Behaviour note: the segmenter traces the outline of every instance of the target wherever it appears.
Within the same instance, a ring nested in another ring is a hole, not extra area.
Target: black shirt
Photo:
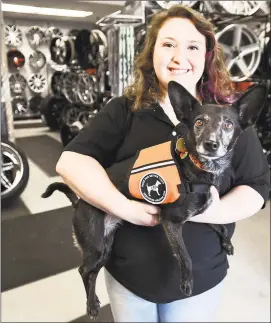
[[[180,270],[177,261],[173,256],[161,225],[153,227],[138,226],[124,221],[123,225],[117,230],[110,259],[106,267],[112,276],[124,286],[138,296],[152,302],[159,303],[165,303],[185,298],[180,289]],[[144,109],[138,112],[131,112],[131,103],[125,96],[112,99],[102,111],[84,127],[76,137],[65,147],[65,151],[71,151],[94,157],[105,169],[114,163],[136,155],[137,150],[159,144],[172,139],[174,126],[160,106],[156,106],[150,109]],[[216,285],[226,276],[228,267],[227,255],[222,248],[217,235],[207,224],[188,222],[183,227],[183,236],[185,244],[192,259],[194,283],[193,296],[210,289]],[[261,194],[266,202],[268,198],[269,186],[269,168],[257,136],[253,128],[248,128],[239,139],[235,148],[232,166],[223,176],[222,186],[219,193],[221,197],[237,185],[248,185]],[[227,224],[230,237],[234,234],[235,223]]]

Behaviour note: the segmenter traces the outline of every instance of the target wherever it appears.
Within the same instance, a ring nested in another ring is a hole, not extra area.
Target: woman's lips
[[[182,69],[168,68],[168,69],[170,72],[171,73],[175,75],[181,75],[186,74],[191,70],[189,69]]]

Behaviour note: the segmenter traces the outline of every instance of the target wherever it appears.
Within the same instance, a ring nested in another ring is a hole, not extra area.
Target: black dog
[[[192,263],[182,239],[182,226],[189,218],[204,211],[211,203],[210,185],[214,185],[219,190],[221,175],[230,165],[234,146],[239,136],[247,127],[255,124],[267,95],[267,89],[265,85],[256,85],[248,91],[232,105],[222,105],[208,104],[201,106],[197,100],[179,84],[172,81],[169,85],[169,94],[170,100],[180,124],[176,126],[177,138],[183,138],[185,151],[178,151],[186,156],[183,160],[179,158],[179,165],[182,172],[182,177],[187,183],[191,183],[191,191],[187,191],[184,199],[179,207],[171,208],[162,208],[161,215],[161,222],[174,254],[179,263],[182,277],[180,288],[189,297],[192,293],[193,284],[192,269]],[[83,280],[87,296],[87,313],[92,319],[97,316],[99,308],[99,301],[95,293],[95,286],[98,273],[108,260],[116,231],[121,219],[107,214],[82,200],[78,198],[66,184],[60,183],[52,183],[41,197],[49,197],[56,189],[67,195],[75,209],[73,220],[73,234],[76,244],[81,251],[83,260],[79,270]],[[222,245],[228,254],[233,254],[233,248],[228,238],[225,226],[209,224],[216,231],[221,239]],[[196,190],[192,183],[208,183],[208,189],[202,192]],[[118,179],[114,178],[114,172],[111,168],[107,173],[118,189]],[[152,189],[157,190],[157,186],[153,185]]]

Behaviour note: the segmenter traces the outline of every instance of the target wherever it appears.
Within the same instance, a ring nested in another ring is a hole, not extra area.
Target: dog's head
[[[268,88],[266,85],[256,85],[251,88],[245,93],[235,102],[231,105],[227,105],[205,104],[201,106],[199,102],[181,85],[174,81],[170,81],[168,87],[169,97],[177,118],[185,129],[184,138],[186,146],[188,151],[201,159],[212,160],[225,156],[233,147],[239,136],[246,128],[255,124],[263,106],[267,96]]]

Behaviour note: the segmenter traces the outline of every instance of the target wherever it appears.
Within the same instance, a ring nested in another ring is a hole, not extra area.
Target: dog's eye
[[[195,124],[198,128],[199,127],[203,125],[203,121],[199,119],[195,122]]]
[[[225,124],[226,128],[228,129],[232,129],[233,125],[234,124],[230,121],[226,121]]]

